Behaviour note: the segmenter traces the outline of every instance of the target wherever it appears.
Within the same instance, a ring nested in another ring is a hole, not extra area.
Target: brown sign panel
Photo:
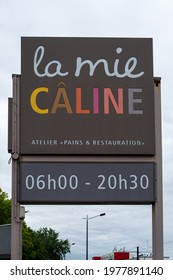
[[[20,109],[21,117],[20,126],[21,134],[20,141],[22,154],[69,154],[138,155],[153,155],[155,151],[154,126],[154,92],[152,46],[152,39],[144,38],[59,38],[23,37],[21,44],[21,98]]]
[[[19,201],[22,203],[37,204],[37,203],[48,204],[104,204],[109,203],[113,204],[130,203],[139,203],[144,204],[153,203],[155,200],[155,167],[154,163],[105,163],[63,162],[22,162],[20,166],[20,186],[21,184]]]

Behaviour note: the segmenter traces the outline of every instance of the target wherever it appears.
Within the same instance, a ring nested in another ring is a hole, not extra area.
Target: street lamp
[[[86,220],[86,260],[88,260],[88,221],[91,219],[93,219],[97,217],[107,215],[105,213],[101,213],[101,214],[91,217],[88,217],[88,215],[86,215],[86,218],[82,218]]]
[[[74,241],[73,243],[69,244],[72,246],[75,245]],[[66,258],[66,254],[64,254],[64,261]],[[70,253],[71,253],[71,252],[70,251]]]

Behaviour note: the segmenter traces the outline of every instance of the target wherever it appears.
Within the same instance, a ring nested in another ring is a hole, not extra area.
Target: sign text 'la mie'
[[[118,114],[124,114],[124,95],[127,94],[128,98],[128,114],[143,114],[143,110],[136,107],[137,104],[142,103],[142,88],[129,88],[125,93],[123,88],[118,87],[116,95],[111,88],[104,88],[102,91],[102,97],[100,97],[100,89],[96,87],[93,88],[92,93],[92,108],[86,108],[83,103],[82,94],[82,87],[77,87],[74,94],[72,95],[73,97],[75,93],[76,104],[76,108],[72,108],[69,96],[64,84],[64,87],[58,87],[55,97],[54,102],[51,108],[40,108],[37,103],[37,99],[38,95],[42,94],[49,93],[49,88],[44,86],[36,88],[31,94],[30,102],[33,110],[34,111],[39,114],[54,114],[60,109],[65,109],[68,114],[76,113],[77,114],[100,114],[99,102],[99,98],[103,98],[104,109],[103,107],[102,110],[104,114],[110,114],[110,105],[111,103],[117,115]],[[121,62],[119,56],[124,50],[119,46],[116,50],[116,55],[115,59],[113,63],[113,71],[110,70],[111,67],[106,59],[101,58],[94,62],[88,59],[84,60],[80,57],[77,57],[75,63],[75,72],[73,73],[76,78],[81,76],[82,69],[84,66],[88,66],[88,74],[91,78],[97,70],[98,66],[101,66],[103,70],[105,75],[109,77],[116,77],[120,79],[127,77],[131,79],[136,79],[144,75],[144,71],[141,71],[135,74],[135,70],[138,64],[138,61],[136,57],[129,57],[125,64],[123,66],[124,71],[120,73],[120,70],[119,70]],[[44,65],[44,71],[41,72],[39,68],[44,62],[45,47],[39,46],[36,50],[34,55],[33,64],[33,68],[34,72],[37,77],[45,77],[52,78],[58,76],[62,77],[70,75],[68,69],[64,70],[62,63],[58,60],[52,60]],[[122,64],[121,67],[122,70]]]

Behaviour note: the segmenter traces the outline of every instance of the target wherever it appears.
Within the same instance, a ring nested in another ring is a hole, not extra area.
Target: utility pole
[[[137,246],[137,258],[136,258],[138,261],[140,256],[139,255],[139,246]]]

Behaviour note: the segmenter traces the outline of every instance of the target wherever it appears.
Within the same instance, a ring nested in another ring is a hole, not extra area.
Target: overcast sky
[[[20,42],[21,36],[92,37],[146,37],[153,38],[154,76],[161,77],[162,99],[163,171],[164,206],[164,255],[173,258],[173,171],[173,112],[172,108],[173,100],[173,85],[172,81],[173,67],[173,33],[173,4],[171,0],[147,0],[143,1],[135,0],[123,0],[119,1],[113,0],[82,0],[48,0],[27,1],[19,0],[0,0],[0,36],[1,40],[0,47],[0,187],[11,196],[11,166],[8,162],[10,155],[7,150],[8,97],[12,97],[12,74],[20,74]],[[59,232],[62,239],[68,238],[71,243],[76,243],[71,249],[71,254],[66,255],[66,259],[85,259],[85,219],[86,215],[93,216],[105,212],[106,216],[96,218],[89,221],[89,256],[106,254],[112,252],[114,248],[120,249],[125,247],[127,251],[134,251],[138,245],[142,251],[151,252],[152,244],[151,221],[151,206],[128,206],[124,205],[120,206],[115,205],[83,206],[37,206],[25,206],[29,212],[26,217],[27,224],[34,229],[42,227],[50,227]]]

